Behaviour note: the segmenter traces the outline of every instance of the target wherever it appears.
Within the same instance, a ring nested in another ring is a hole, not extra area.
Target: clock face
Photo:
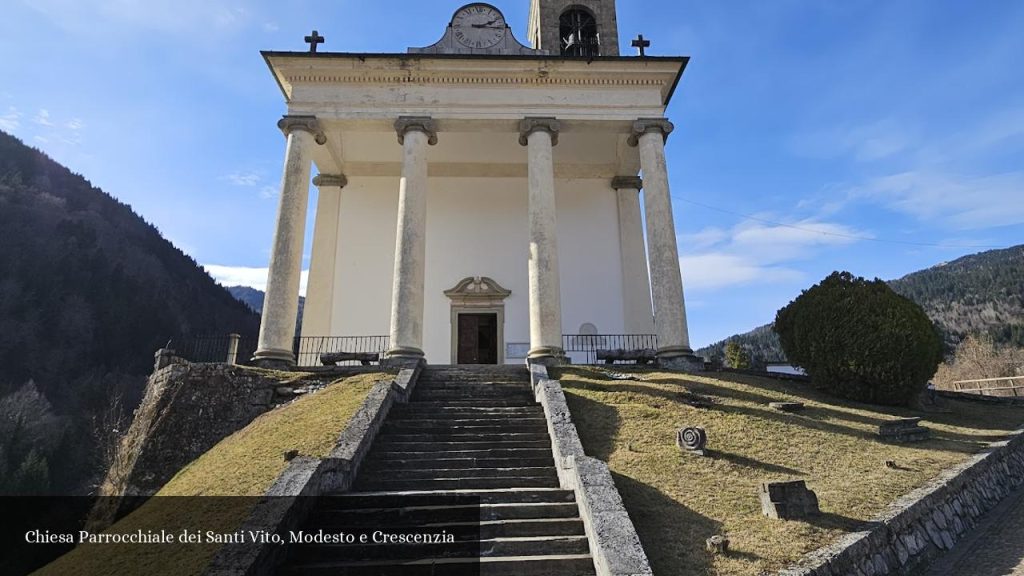
[[[452,22],[453,34],[460,43],[470,48],[490,48],[500,43],[507,33],[507,25],[503,16],[498,10],[491,6],[483,4],[471,4],[460,9],[453,18]]]

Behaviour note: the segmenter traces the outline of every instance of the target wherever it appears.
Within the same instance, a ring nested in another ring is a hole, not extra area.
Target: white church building
[[[620,56],[614,0],[532,0],[526,46],[518,42],[499,9],[483,2],[460,7],[447,25],[439,19],[437,44],[396,54],[328,52],[317,48],[324,39],[314,32],[308,52],[263,52],[284,97],[288,114],[278,123],[287,138],[279,210],[256,360],[268,366],[295,363],[294,330],[304,250],[312,253],[301,337],[343,343],[347,338],[387,335],[381,351],[387,358],[425,358],[431,364],[521,363],[528,359],[559,362],[576,337],[606,338],[611,348],[647,337],[664,365],[683,365],[691,358],[664,146],[674,127],[664,116],[688,60],[684,57]],[[312,246],[303,246],[311,177],[318,195]]]

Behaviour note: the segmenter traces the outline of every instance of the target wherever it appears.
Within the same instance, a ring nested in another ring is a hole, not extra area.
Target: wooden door
[[[489,314],[458,314],[457,353],[457,364],[498,364],[497,314],[491,313]]]

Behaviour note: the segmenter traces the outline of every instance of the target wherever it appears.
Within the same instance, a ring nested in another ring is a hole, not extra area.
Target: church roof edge
[[[471,54],[461,54],[403,53],[312,52],[304,51],[284,51],[264,50],[260,52],[275,78],[280,90],[287,96],[287,92],[274,70],[271,59],[275,57],[320,59],[327,58],[392,59],[437,60],[543,61],[560,62],[565,61],[590,63],[595,62],[660,62],[664,63],[675,62],[681,64],[677,75],[663,103],[669,105],[690,60],[690,56],[613,56],[575,57],[559,55],[545,55]]]

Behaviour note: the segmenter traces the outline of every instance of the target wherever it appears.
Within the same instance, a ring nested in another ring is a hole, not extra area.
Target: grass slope
[[[284,454],[291,450],[310,457],[328,456],[340,434],[376,382],[391,376],[376,373],[355,376],[334,383],[321,391],[300,398],[292,403],[262,415],[245,428],[230,436],[179,472],[153,499],[106,531],[110,533],[131,533],[137,530],[164,530],[177,535],[184,529],[232,533],[240,527],[258,500],[250,497],[262,496],[287,465]],[[85,544],[34,574],[40,576],[71,575],[182,576],[199,574],[221,546],[215,543],[136,545]]]
[[[917,414],[905,409],[885,408],[837,400],[801,385],[742,375],[692,376],[616,366],[616,370],[633,374],[643,381],[615,381],[599,368],[566,368],[559,372],[572,414],[587,453],[608,463],[655,571],[659,576],[750,575],[777,570],[883,511],[891,502],[1024,423],[1024,409],[959,402],[951,403],[949,414]],[[809,522],[768,520],[761,515],[757,489],[762,480],[804,479],[819,497],[823,514]],[[933,440],[909,446],[879,442],[873,432],[888,418],[921,415],[933,433]],[[674,442],[677,428],[698,425],[708,430],[710,458],[682,455]],[[734,552],[725,557],[709,555],[704,549],[705,539],[716,534],[728,534]],[[768,401],[804,401],[808,410],[799,414],[779,413],[767,407]],[[696,408],[687,402],[697,399],[713,402],[709,408]],[[898,469],[886,467],[886,460],[896,461]]]

